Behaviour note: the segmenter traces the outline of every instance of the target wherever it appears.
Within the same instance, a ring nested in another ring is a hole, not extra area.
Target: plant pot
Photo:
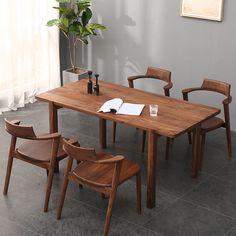
[[[81,79],[89,77],[88,76],[88,70],[83,68],[76,68],[74,73],[72,68],[69,69],[67,69],[63,71],[63,85],[77,81]]]

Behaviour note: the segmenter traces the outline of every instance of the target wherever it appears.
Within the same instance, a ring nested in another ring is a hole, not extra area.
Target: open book
[[[131,115],[135,115],[139,116],[141,113],[145,105],[144,104],[140,104],[124,103],[122,99],[118,98],[114,98],[105,102],[98,111],[99,112],[113,112],[117,114]]]

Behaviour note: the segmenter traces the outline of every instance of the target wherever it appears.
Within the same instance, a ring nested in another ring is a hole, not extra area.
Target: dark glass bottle
[[[94,87],[94,94],[97,96],[99,96],[99,89],[98,80],[99,74],[96,74],[94,75],[96,79],[96,83]]]
[[[91,79],[92,79],[92,74],[93,72],[92,71],[88,71],[89,78],[87,86],[87,92],[90,94],[94,93],[93,92],[93,83]]]

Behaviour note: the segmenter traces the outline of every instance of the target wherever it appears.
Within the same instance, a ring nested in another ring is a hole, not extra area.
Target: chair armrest
[[[170,96],[170,90],[173,86],[173,83],[172,82],[168,82],[168,84],[163,87],[165,94],[165,96]]]
[[[140,78],[145,78],[148,76],[142,75],[137,75],[135,76],[131,76],[127,78],[129,85],[130,88],[134,88],[133,81]]]
[[[45,140],[56,139],[61,137],[61,134],[59,133],[53,133],[49,134],[45,134],[39,135],[35,137],[35,140]]]
[[[13,120],[10,122],[16,125],[19,125],[21,121],[19,120]],[[6,120],[6,119],[5,118],[5,120]]]
[[[148,76],[144,75],[138,75],[134,76],[131,76],[126,79],[129,81],[141,78],[145,78]]]
[[[80,147],[80,143],[76,140],[63,137],[63,140],[67,141],[68,143],[74,145],[78,147]]]
[[[96,163],[103,164],[108,164],[120,162],[124,160],[125,159],[124,156],[118,155],[117,156],[107,159],[95,161]]]
[[[203,90],[201,87],[195,87],[191,88],[187,88],[182,90],[182,94],[187,94],[194,91]]]
[[[232,102],[232,98],[230,94],[226,99],[223,100],[223,104],[226,105],[230,104]]]
[[[196,91],[205,90],[203,88],[199,87],[193,87],[191,88],[187,88],[182,90],[183,98],[183,100],[188,101],[188,93],[190,93],[194,91]]]

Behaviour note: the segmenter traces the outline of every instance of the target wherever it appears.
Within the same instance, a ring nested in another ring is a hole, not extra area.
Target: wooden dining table
[[[192,177],[197,177],[200,163],[200,137],[201,123],[211,117],[217,115],[220,111],[219,109],[200,104],[196,104],[181,100],[152,93],[112,83],[104,81],[99,82],[100,88],[100,92],[99,96],[87,93],[87,80],[85,79],[45,92],[36,96],[36,98],[49,103],[49,118],[50,132],[58,132],[58,115],[57,110],[61,108],[66,108],[91,115],[99,118],[99,138],[101,147],[105,149],[107,145],[106,134],[106,121],[108,120],[129,125],[147,131],[148,138],[147,191],[147,207],[151,208],[155,207],[156,179],[157,139],[160,136],[174,138],[189,131],[193,131],[192,164],[191,173]],[[146,104],[140,116],[119,115],[112,113],[106,113],[98,112],[98,109],[102,106],[104,102],[114,98],[120,98],[125,102],[140,104]],[[152,118],[149,113],[149,104],[158,104],[158,115]]]

